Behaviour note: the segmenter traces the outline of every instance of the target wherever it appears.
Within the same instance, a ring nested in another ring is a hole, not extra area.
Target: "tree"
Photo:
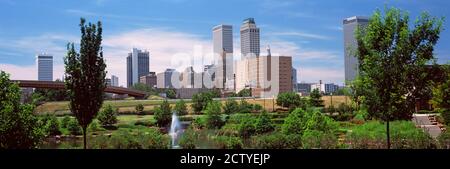
[[[319,90],[317,88],[313,90],[310,95],[310,103],[312,106],[319,107],[323,106],[323,100],[321,99],[322,95],[321,95]]]
[[[172,99],[176,99],[177,98],[176,91],[173,89],[168,89],[166,92],[166,94],[167,98]]]
[[[117,108],[113,108],[112,106],[108,104],[100,112],[97,117],[98,120],[102,126],[111,126],[117,123]]]
[[[144,108],[145,107],[141,104],[139,104],[135,106],[135,109],[138,114],[143,114]]]
[[[268,111],[263,111],[259,116],[257,120],[256,121],[255,125],[256,131],[259,134],[261,134],[273,131],[275,128],[275,127],[267,112]]]
[[[156,122],[158,126],[162,127],[168,125],[171,121],[172,120],[171,117],[172,114],[170,105],[167,100],[164,100],[160,106],[156,108],[155,107],[155,112],[154,117],[157,122]]]
[[[177,113],[178,117],[179,116],[187,115],[188,113],[187,107],[185,102],[182,98],[181,100],[177,101],[175,106],[174,109]]]
[[[225,114],[229,115],[234,113],[238,113],[239,109],[239,105],[237,101],[233,99],[229,98],[225,103],[224,107],[223,105],[223,110],[224,114]]]
[[[445,66],[443,69],[446,74],[446,76],[443,83],[439,84],[432,90],[433,96],[432,100],[431,101],[432,104],[442,116],[446,125],[450,125],[450,65],[443,65]]]
[[[52,136],[59,135],[61,134],[59,122],[56,116],[55,115],[51,115],[49,120],[47,120],[45,127],[48,135]]]
[[[386,126],[387,148],[390,148],[389,123],[392,120],[410,120],[415,107],[416,99],[422,95],[424,90],[429,83],[426,79],[427,74],[424,68],[428,62],[434,60],[433,52],[434,46],[437,42],[442,28],[442,24],[443,20],[431,17],[427,13],[423,13],[415,22],[414,27],[410,30],[409,15],[397,9],[392,8],[385,11],[384,17],[378,9],[370,19],[369,24],[364,28],[358,28],[356,32],[357,47],[356,54],[358,61],[358,75],[356,83],[354,83],[358,99],[354,101],[364,104],[367,108],[369,113],[372,117],[378,118],[386,122]]]
[[[239,91],[237,95],[240,97],[250,97],[251,95],[251,90],[249,89],[241,89],[243,90]]]
[[[103,103],[104,90],[106,87],[106,83],[105,79],[106,73],[105,69],[106,65],[103,58],[103,54],[101,45],[102,37],[102,25],[100,21],[96,24],[85,24],[85,19],[81,18],[80,26],[81,28],[81,33],[80,50],[77,54],[73,43],[67,45],[67,55],[64,60],[65,64],[65,86],[68,92],[70,100],[70,109],[77,119],[83,130],[83,144],[86,150],[86,134],[88,126],[96,116]]]
[[[44,133],[43,126],[38,122],[37,118],[33,113],[34,106],[27,104],[20,104],[20,98],[21,94],[20,89],[18,85],[11,82],[8,74],[1,70],[0,75],[0,149],[21,149],[36,148],[40,143],[44,137]]]
[[[204,111],[204,112],[206,116],[206,127],[210,129],[219,128],[224,125],[224,120],[222,119],[221,112],[221,103],[217,101],[212,101],[208,103]]]
[[[206,93],[196,93],[198,94],[194,94],[192,100],[193,103],[191,105],[192,109],[197,113],[200,112],[205,109],[207,104],[212,101],[212,96],[210,94]]]
[[[276,103],[277,105],[291,109],[293,109],[299,107],[303,108],[304,109],[306,108],[306,104],[305,102],[297,93],[293,92],[284,92],[277,95]]]

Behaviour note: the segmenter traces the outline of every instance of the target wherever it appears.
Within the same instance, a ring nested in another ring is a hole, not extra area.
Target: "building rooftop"
[[[254,18],[248,18],[244,20],[243,23],[243,24],[250,23],[251,24],[255,24]]]

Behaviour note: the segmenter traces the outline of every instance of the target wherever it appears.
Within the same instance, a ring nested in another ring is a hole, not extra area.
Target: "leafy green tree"
[[[323,106],[323,100],[321,98],[322,96],[319,90],[317,88],[313,90],[310,94],[310,103],[312,106],[319,107]]]
[[[105,79],[106,73],[105,69],[106,65],[103,58],[103,54],[101,45],[102,37],[102,26],[101,22],[94,24],[89,23],[87,26],[85,23],[85,19],[81,18],[80,26],[81,32],[80,50],[77,54],[73,43],[66,46],[68,51],[64,61],[65,65],[65,86],[68,92],[70,100],[70,109],[77,119],[83,130],[83,145],[86,150],[86,134],[88,126],[96,116],[103,103],[104,90],[106,87],[106,83]]]
[[[379,118],[386,122],[386,126],[387,148],[390,148],[389,123],[392,120],[410,120],[415,107],[416,99],[422,95],[424,90],[429,83],[426,79],[427,74],[424,68],[428,62],[434,60],[433,52],[434,46],[437,42],[442,28],[442,24],[443,20],[432,17],[424,13],[416,20],[412,30],[409,24],[409,17],[406,13],[394,8],[385,11],[384,17],[378,9],[370,19],[369,24],[364,28],[358,28],[356,32],[357,45],[356,55],[359,62],[358,69],[359,76],[357,82],[353,85],[361,85],[356,87],[357,98],[362,98],[354,101],[360,102],[366,106],[372,117]]]
[[[306,122],[304,119],[305,111],[302,109],[296,109],[290,113],[288,117],[285,118],[284,122],[281,127],[283,133],[286,134],[302,134],[306,124],[304,123]]]
[[[225,114],[229,115],[234,113],[238,113],[239,109],[239,105],[237,101],[235,99],[229,98],[225,103],[225,105],[223,107],[224,114]]]
[[[82,134],[82,129],[77,120],[75,119],[70,119],[67,125],[67,129],[69,130],[70,134],[74,135],[78,135]]]
[[[255,123],[256,133],[261,134],[273,131],[275,128],[275,127],[267,112],[268,111],[263,111],[259,116],[256,121]]]
[[[66,115],[66,117],[65,115],[61,121],[61,127],[63,128],[67,128],[68,123],[70,120],[71,119],[70,116]]]
[[[206,127],[210,129],[219,128],[224,125],[224,120],[222,119],[221,112],[221,103],[217,101],[213,101],[209,102],[204,111],[204,113],[206,116]]]
[[[276,103],[277,105],[291,109],[297,108],[299,107],[305,109],[306,107],[306,101],[301,98],[297,93],[293,92],[286,92],[278,94],[276,101]]]
[[[108,104],[100,112],[97,117],[98,120],[102,126],[111,126],[117,123],[117,108],[113,108],[112,106]]]
[[[187,107],[185,102],[182,98],[181,100],[177,101],[175,106],[174,109],[177,113],[178,117],[179,116],[187,115],[188,113]]]
[[[52,136],[59,135],[61,134],[59,122],[56,116],[55,115],[51,115],[53,116],[50,116],[50,118],[47,122],[45,127],[48,135]]]
[[[195,149],[196,147],[195,143],[198,137],[198,134],[191,128],[193,127],[189,127],[189,128],[185,130],[185,131],[181,137],[179,141],[179,145],[184,149]]]
[[[443,118],[446,125],[450,125],[450,65],[445,65],[444,69],[443,69],[446,74],[446,78],[442,84],[438,84],[432,91],[433,95],[433,97],[431,101],[432,105],[437,109],[437,112],[439,112]]]
[[[172,99],[176,99],[177,97],[176,91],[173,89],[168,89],[166,92],[166,94],[167,98]]]
[[[155,112],[154,117],[156,121],[157,125],[161,127],[166,126],[171,122],[172,118],[172,111],[169,102],[166,100],[164,100],[159,107],[155,108]]]
[[[135,106],[135,109],[138,114],[143,114],[144,110],[144,108],[143,104],[139,104]]]
[[[194,94],[192,100],[193,103],[191,105],[192,109],[197,113],[200,112],[206,108],[207,104],[213,100],[211,94],[205,93],[196,93],[198,94]]]
[[[252,109],[253,109],[253,105],[248,103],[246,100],[242,99],[241,100],[241,101],[239,105],[239,113],[251,113]]]
[[[249,89],[243,89],[236,94],[240,97],[250,97],[251,95],[251,90]]]
[[[0,149],[19,149],[36,148],[40,143],[44,137],[44,133],[43,126],[38,122],[37,118],[33,113],[34,106],[27,104],[21,104],[20,101],[21,94],[20,89],[18,85],[11,82],[8,74],[3,71],[0,71]]]

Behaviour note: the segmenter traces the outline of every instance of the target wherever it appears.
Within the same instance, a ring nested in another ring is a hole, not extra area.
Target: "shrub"
[[[58,135],[60,135],[61,134],[59,122],[56,116],[52,115],[45,125],[46,133],[51,136]]]
[[[250,118],[244,118],[238,126],[238,132],[239,132],[241,137],[247,138],[255,134],[256,132],[256,128],[255,124],[256,120],[254,117],[250,116],[248,117]]]
[[[218,136],[214,139],[215,143],[219,149],[241,149],[243,148],[243,144],[242,140],[238,137],[226,136]]]
[[[253,106],[243,99],[242,99],[239,106],[239,113],[251,113],[251,112],[253,108]]]
[[[438,111],[443,119],[444,123],[445,124],[450,126],[450,109],[439,109]]]
[[[437,140],[438,138],[440,148],[445,149],[450,149],[450,132],[447,131],[442,133],[438,136]]]
[[[139,104],[135,106],[135,109],[137,114],[143,114],[144,110],[144,108],[143,104]]]
[[[151,121],[145,121],[139,120],[135,122],[134,125],[139,126],[144,126],[149,127],[154,126],[154,123]]]
[[[169,138],[161,133],[156,129],[152,128],[143,128],[136,133],[134,133],[128,130],[119,129],[118,131],[113,133],[110,137],[106,136],[98,136],[93,139],[92,143],[93,143],[91,148],[104,149],[167,149],[169,144]]]
[[[239,124],[228,123],[224,125],[221,129],[217,131],[217,135],[224,136],[231,136],[236,137],[240,136],[239,129]]]
[[[187,115],[188,113],[187,107],[185,102],[182,98],[181,100],[177,101],[175,106],[174,109],[176,112],[178,116],[180,116]]]
[[[282,132],[285,134],[301,134],[305,127],[305,122],[306,122],[303,118],[304,114],[305,114],[304,110],[300,109],[296,109],[292,112],[291,112],[287,118],[285,118],[284,122],[282,125]]]
[[[250,97],[251,95],[251,90],[249,89],[243,89],[236,94],[240,97]]]
[[[172,99],[176,99],[177,95],[175,90],[173,89],[168,89],[166,92],[166,94],[167,98]]]
[[[280,132],[272,132],[274,133],[270,133],[262,135],[253,136],[251,142],[252,140],[252,146],[253,148],[262,149],[296,149],[301,148],[302,144],[301,143],[301,136],[299,135],[286,135]]]
[[[200,116],[202,117],[198,117],[193,120],[191,125],[192,125],[193,128],[198,129],[202,129],[206,127],[206,117],[204,116]]]
[[[79,125],[77,120],[73,118],[71,118],[67,125],[67,129],[68,129],[71,135],[81,135],[82,133],[82,129],[80,125]]]
[[[237,101],[233,99],[229,98],[225,103],[225,105],[223,107],[224,114],[230,115],[228,114],[238,113],[239,109],[239,105]]]
[[[102,126],[111,126],[117,123],[117,108],[114,108],[110,105],[106,105],[99,113],[97,117],[98,120]]]
[[[416,128],[414,124],[410,121],[394,121],[390,123],[391,127],[390,129],[391,133],[391,147],[395,149],[415,149],[434,148],[435,144],[432,138],[420,128]],[[377,121],[371,121],[358,126],[353,128],[351,132],[348,134],[346,139],[351,146],[351,148],[360,149],[386,148],[386,131],[385,124]]]
[[[70,116],[66,116],[68,115],[64,116],[62,120],[61,121],[61,127],[63,128],[67,128],[68,123],[70,120],[71,119]]]
[[[259,104],[253,104],[253,106],[252,110],[256,112],[260,112],[264,109],[263,106],[262,106]]]
[[[282,132],[287,135],[292,134],[296,134],[303,135],[304,131],[311,130],[315,130],[330,133],[334,133],[338,127],[338,124],[332,119],[324,115],[318,111],[316,110],[309,110],[305,111],[301,109],[295,109],[285,120],[285,121],[282,125]]]
[[[212,95],[208,93],[198,93],[193,95],[192,100],[193,103],[191,105],[192,109],[197,113],[200,112],[205,109],[208,103],[212,101]]]
[[[337,147],[337,139],[336,135],[332,133],[315,130],[306,130],[302,136],[302,142],[303,148],[311,149],[313,148],[328,149],[332,149]]]
[[[97,121],[92,121],[88,128],[88,130],[93,132],[96,131],[100,130],[99,126]]]
[[[189,128],[185,130],[185,131],[181,137],[179,141],[179,144],[181,148],[186,149],[195,149],[196,147],[195,143],[197,139],[198,136],[197,133],[196,134],[190,126]]]
[[[164,100],[160,106],[155,108],[154,112],[154,117],[158,126],[163,127],[163,126],[167,126],[171,121],[172,116],[171,109],[170,105],[167,100]]]
[[[221,112],[221,103],[217,101],[213,101],[209,103],[204,111],[204,112],[206,116],[206,127],[210,129],[219,128],[224,125],[224,120],[222,119]]]
[[[261,134],[273,131],[275,129],[274,125],[267,112],[265,111],[263,111],[259,116],[255,123],[256,133]]]

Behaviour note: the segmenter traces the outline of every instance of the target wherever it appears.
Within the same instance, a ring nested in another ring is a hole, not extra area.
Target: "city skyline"
[[[392,6],[409,11],[413,20],[423,11],[428,11],[433,17],[450,16],[449,12],[442,8],[450,3],[439,1],[416,2],[394,1],[369,2],[349,1],[343,3],[331,1],[319,2],[285,1],[240,1],[240,7],[222,2],[176,0],[167,2],[142,2],[138,10],[130,11],[125,4],[112,0],[71,2],[45,1],[34,2],[24,1],[6,1],[0,2],[0,11],[9,14],[0,16],[6,26],[0,26],[0,69],[10,73],[13,79],[37,79],[37,73],[27,73],[37,71],[33,58],[36,54],[45,52],[53,54],[54,59],[54,78],[61,77],[64,71],[63,59],[67,42],[79,42],[77,23],[80,17],[84,17],[93,22],[100,20],[104,23],[105,32],[103,44],[108,73],[108,77],[113,74],[122,79],[126,79],[126,65],[124,61],[127,53],[134,47],[147,50],[151,52],[150,71],[162,72],[171,66],[167,58],[178,52],[192,52],[195,44],[203,46],[203,52],[213,51],[211,29],[214,25],[225,24],[235,27],[233,32],[235,60],[240,58],[240,34],[238,30],[242,24],[242,20],[250,17],[255,18],[258,26],[261,30],[261,50],[270,45],[272,53],[293,56],[293,65],[297,70],[297,78],[299,82],[315,82],[322,80],[327,83],[344,84],[344,50],[342,24],[343,19],[353,16],[370,16],[376,8],[383,9],[385,5]],[[450,53],[445,47],[450,43],[450,33],[444,29],[435,51],[440,63],[449,61]],[[162,10],[164,6],[171,6],[176,13]],[[11,7],[21,5],[23,12],[15,11]],[[91,4],[89,8],[76,8],[84,3]],[[119,85],[126,86],[126,80],[121,80]],[[448,28],[449,23],[445,22],[444,28]],[[148,6],[151,10],[141,10]],[[190,14],[183,17],[183,13]],[[227,10],[230,14],[224,15]],[[318,10],[325,8],[331,10]],[[344,4],[355,4],[350,6]],[[229,12],[235,10],[240,12]]]

